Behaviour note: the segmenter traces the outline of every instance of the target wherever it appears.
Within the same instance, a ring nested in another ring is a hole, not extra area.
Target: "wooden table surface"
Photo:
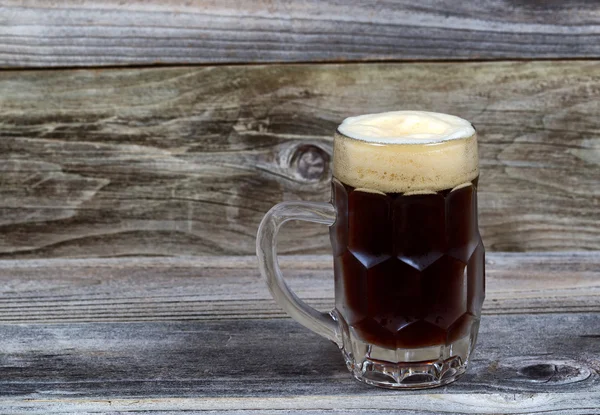
[[[288,319],[271,298],[257,270],[255,257],[212,257],[0,260],[0,334],[3,343],[0,358],[0,407],[2,413],[156,413],[195,413],[258,414],[281,413],[394,413],[535,414],[600,414],[600,256],[597,252],[488,254],[487,260],[487,294],[477,350],[468,373],[453,385],[425,391],[389,391],[362,385],[352,379],[336,346]],[[333,282],[330,256],[284,256],[281,261],[290,285],[313,306],[326,311],[332,307]]]

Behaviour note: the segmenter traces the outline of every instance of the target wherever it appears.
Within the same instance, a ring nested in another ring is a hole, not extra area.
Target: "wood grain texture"
[[[480,134],[481,177],[480,184],[480,224],[487,251],[536,251],[600,249],[600,83],[600,62],[528,62],[232,66],[132,70],[0,71],[0,258],[121,256],[126,255],[251,255],[260,218],[277,201],[298,199],[328,200],[332,133],[344,116],[402,108],[425,109],[456,114],[473,121]],[[281,236],[280,252],[290,254],[327,253],[330,248],[326,229],[315,225],[301,225],[286,229]]]
[[[318,0],[263,0],[242,2],[231,0],[193,2],[153,0],[149,1],[85,0],[75,2],[64,0],[4,0],[0,5],[0,66],[15,67],[81,66],[182,63],[315,61],[370,60],[553,58],[600,57],[600,6],[594,0],[545,1],[523,0],[485,0],[474,2],[427,0],[420,1],[400,0],[383,2]]]
[[[192,320],[199,321],[284,318],[286,314],[272,299],[259,273],[255,257],[208,257],[204,258],[128,258],[73,260],[67,259],[0,261],[0,323],[134,322],[168,320],[174,321]],[[600,312],[600,253],[499,254],[490,252],[487,256],[486,273],[486,299],[483,314],[552,313]],[[333,282],[332,259],[328,256],[283,256],[280,261],[288,282],[301,298],[322,311],[333,309]]]
[[[336,346],[277,312],[262,280],[257,276],[254,257],[223,257],[0,260],[0,339],[0,407],[3,414],[102,413],[137,413],[298,414],[350,413],[355,414],[494,414],[526,414],[595,415],[600,403],[600,254],[582,252],[572,253],[489,254],[487,265],[487,297],[477,347],[467,374],[452,385],[428,391],[393,392],[366,386],[353,381]],[[331,294],[331,258],[324,256],[283,256],[281,262],[290,283],[300,296],[326,308]]]
[[[229,398],[225,399],[181,398],[146,399],[142,398],[117,399],[111,398],[79,399],[74,398],[58,399],[14,400],[7,399],[1,400],[9,410],[8,414],[52,414],[57,413],[96,414],[115,414],[132,413],[145,415],[158,413],[167,415],[208,413],[212,414],[229,415],[297,414],[310,415],[319,415],[344,413],[365,415],[384,414],[413,415],[470,414],[481,415],[481,410],[486,410],[485,414],[500,415],[516,413],[524,415],[539,415],[543,414],[558,415],[595,415],[600,404],[596,393],[530,393],[521,395],[517,393],[455,394],[449,395],[433,391],[430,395],[416,395],[409,393],[385,396],[377,395],[371,399],[364,395],[323,396],[319,395],[304,399],[296,397],[266,398]]]
[[[598,358],[600,313],[582,314],[561,314],[485,316],[482,321],[477,350],[466,375],[453,385],[429,391],[395,392],[377,389],[360,384],[352,379],[336,346],[312,333],[290,320],[246,320],[242,321],[115,323],[52,325],[43,324],[0,325],[3,352],[0,358],[0,403],[4,412],[81,412],[162,410],[181,411],[223,411],[227,413],[268,413],[273,412],[319,414],[334,411],[356,413],[388,413],[392,410],[405,414],[438,414],[442,413],[491,414],[519,413],[524,414],[594,414],[600,404],[600,362]]]

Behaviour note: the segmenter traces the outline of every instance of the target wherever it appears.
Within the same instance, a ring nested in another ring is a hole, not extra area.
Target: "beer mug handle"
[[[322,313],[309,306],[295,295],[286,284],[278,264],[277,255],[277,235],[281,225],[290,220],[298,220],[325,224],[331,227],[336,219],[335,208],[329,203],[295,201],[276,204],[265,216],[258,229],[256,247],[260,271],[262,275],[266,278],[268,287],[274,299],[293,319],[318,334],[340,345],[339,331],[337,323],[330,313]]]

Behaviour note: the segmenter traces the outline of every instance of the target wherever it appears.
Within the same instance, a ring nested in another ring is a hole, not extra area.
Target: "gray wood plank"
[[[541,415],[553,414],[562,415],[596,415],[600,405],[597,394],[583,393],[569,393],[553,394],[535,393],[522,396],[514,393],[508,394],[487,394],[483,395],[453,394],[449,396],[444,394],[419,395],[415,400],[413,394],[407,393],[401,396],[377,396],[371,397],[349,395],[343,396],[314,396],[309,399],[287,398],[230,398],[216,401],[199,398],[147,399],[140,398],[126,399],[74,399],[22,401],[5,400],[8,414],[42,414],[57,413],[96,414],[100,413],[117,414],[127,413],[144,414],[192,414],[205,413],[227,415],[298,414],[309,415],[317,415],[346,413],[366,415],[383,414],[415,415],[464,414],[482,414],[481,410],[486,410],[485,414],[502,415],[516,413],[520,414]]]
[[[453,385],[429,391],[393,392],[364,386],[351,379],[336,346],[318,337],[290,320],[255,320],[211,322],[168,322],[50,325],[42,324],[0,325],[3,352],[0,358],[0,403],[4,413],[79,412],[121,411],[125,412],[161,410],[180,411],[224,411],[228,413],[259,413],[265,411],[299,413],[323,413],[330,411],[357,413],[388,413],[392,409],[404,414],[422,413],[429,414],[449,413],[594,414],[600,405],[599,313],[580,314],[538,314],[485,316],[482,321],[479,344],[470,369],[462,379]]]
[[[231,0],[194,2],[154,0],[150,1],[86,0],[75,2],[64,0],[4,0],[0,6],[0,67],[23,67],[125,65],[142,65],[182,63],[317,61],[368,60],[554,58],[591,58],[600,56],[600,8],[597,2],[584,0],[554,1],[523,1],[487,0],[468,2],[425,0],[418,2],[403,0],[380,2],[357,1],[349,2],[312,0],[270,1],[265,0],[242,2]]]
[[[202,321],[282,318],[287,316],[272,299],[258,271],[255,257],[210,257],[204,258],[136,258],[73,260],[68,259],[0,261],[0,323],[131,322],[156,321]],[[560,313],[600,312],[600,253],[487,254],[487,275],[484,314]],[[327,256],[283,256],[281,263],[290,286],[311,305],[325,311],[333,309],[333,290],[332,259]]]
[[[403,108],[426,109],[457,114],[473,121],[481,136],[480,225],[488,251],[536,251],[600,249],[600,102],[600,62],[528,62],[233,66],[112,70],[0,71],[0,258],[77,257],[136,255],[235,255],[253,254],[256,230],[263,214],[276,202],[295,199],[328,200],[332,133],[344,116]],[[316,254],[330,252],[326,229],[315,224],[287,227],[281,236],[281,251],[288,254]]]
[[[267,308],[276,309],[257,273],[254,257],[222,257],[0,260],[0,351],[0,409],[6,414],[89,413],[198,413],[243,414],[296,413],[419,414],[595,414],[600,406],[600,254],[596,252],[572,253],[490,253],[487,258],[488,294],[477,348],[469,372],[456,384],[429,391],[395,392],[366,387],[352,380],[335,345],[317,336],[277,312],[261,314]],[[331,287],[330,256],[283,256],[281,262],[291,285],[302,296],[321,306],[329,306]],[[19,324],[8,324],[11,313]]]

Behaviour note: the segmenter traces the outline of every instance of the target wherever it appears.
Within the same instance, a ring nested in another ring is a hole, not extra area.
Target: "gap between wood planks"
[[[600,62],[600,58],[594,57],[571,57],[563,58],[559,57],[530,59],[525,57],[486,59],[385,59],[345,60],[318,60],[296,61],[241,62],[190,63],[162,63],[158,62],[153,64],[129,64],[74,66],[30,67],[25,66],[21,67],[0,67],[0,72],[54,71],[65,70],[116,70],[135,69],[174,68],[191,67],[189,68],[220,67],[237,67],[276,66],[315,65],[342,65],[365,64],[436,64],[434,63],[446,64],[457,63],[455,64],[482,63],[488,63],[533,62],[537,61],[542,62]]]

